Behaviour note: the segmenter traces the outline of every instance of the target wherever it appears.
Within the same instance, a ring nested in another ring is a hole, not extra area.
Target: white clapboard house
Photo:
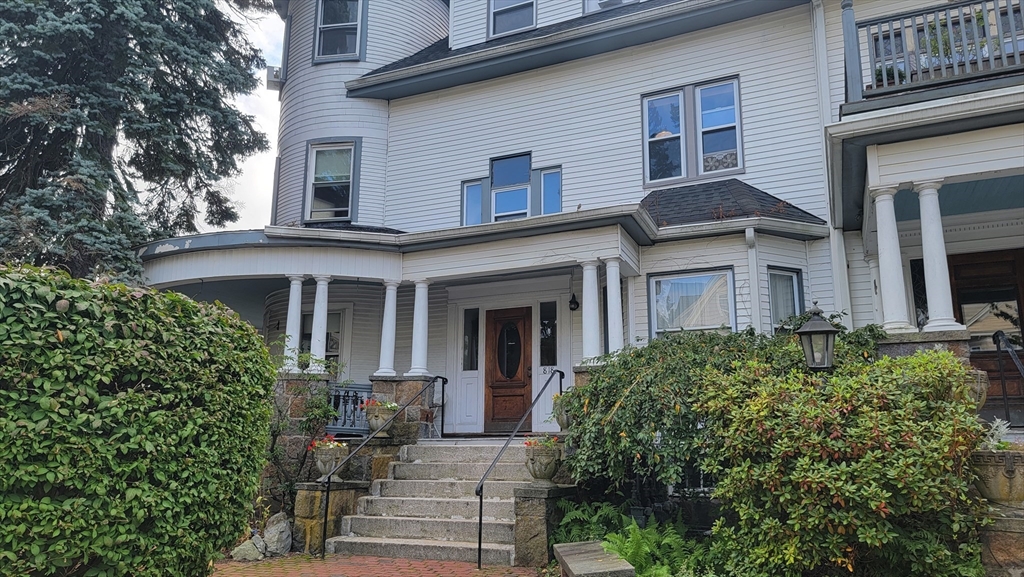
[[[965,339],[984,361],[996,329],[1020,335],[1005,316],[1019,316],[1024,300],[1024,25],[1018,0],[275,0],[286,27],[284,65],[269,71],[269,86],[280,91],[281,119],[272,213],[264,229],[211,233],[156,242],[139,249],[151,285],[226,303],[263,332],[270,343],[344,362],[345,376],[361,384],[378,377],[447,376],[445,433],[482,434],[508,430],[553,370],[571,371],[588,359],[679,330],[775,330],[781,319],[817,304],[827,312],[844,312],[851,327],[876,323],[910,341]],[[529,425],[534,431],[553,430],[549,397],[540,400]],[[1023,400],[1019,376],[1010,383],[1010,402]]]

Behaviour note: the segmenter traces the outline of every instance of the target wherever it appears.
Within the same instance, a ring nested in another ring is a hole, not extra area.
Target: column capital
[[[290,274],[285,276],[293,283],[302,283],[305,279],[305,275],[301,274]]]
[[[600,265],[600,260],[596,258],[594,259],[582,260],[578,260],[578,263],[584,268],[592,267],[595,268]]]
[[[916,193],[920,194],[925,191],[930,190],[936,194],[943,184],[943,179],[938,179],[936,180],[919,181],[913,183],[913,189]]]
[[[894,186],[884,186],[880,187],[873,187],[869,189],[869,194],[872,199],[876,200],[882,197],[887,197],[892,198],[898,190],[898,188]]]
[[[842,0],[841,3],[841,7],[843,10],[852,9],[853,7],[853,0]]]
[[[606,263],[617,263],[615,264],[621,263],[621,258],[617,256],[612,256],[614,257],[609,257],[601,258],[600,260]]]
[[[413,281],[414,283],[417,287],[422,286],[429,286],[432,282],[428,279],[418,279]]]
[[[330,283],[334,278],[330,275],[313,275],[313,279],[314,278],[318,284],[323,283]]]
[[[383,280],[382,283],[385,287],[386,288],[396,288],[400,286],[401,282],[400,280]]]

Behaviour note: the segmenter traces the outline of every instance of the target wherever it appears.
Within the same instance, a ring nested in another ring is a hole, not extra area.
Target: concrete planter
[[[314,450],[315,463],[317,468],[321,475],[318,481],[322,482],[327,480],[326,476],[348,456],[350,450],[346,445],[339,447],[321,447]],[[338,470],[330,478],[330,482],[343,482],[342,478],[343,470]]]
[[[557,472],[561,463],[561,449],[541,446],[533,446],[531,447],[526,447],[526,466],[528,470],[533,478],[533,485],[539,487],[552,487],[556,484],[551,480]]]
[[[554,412],[554,416],[556,421],[559,426],[561,431],[568,431],[570,424],[570,419],[568,413],[563,409],[556,409]]]
[[[971,463],[978,477],[974,484],[983,497],[992,502],[1013,507],[1024,507],[1024,451],[974,451],[971,456]]]
[[[376,437],[381,438],[385,438],[389,436],[386,431],[391,428],[391,423],[385,424],[396,412],[393,410],[378,406],[372,406],[365,409],[367,422],[371,433],[377,432]]]

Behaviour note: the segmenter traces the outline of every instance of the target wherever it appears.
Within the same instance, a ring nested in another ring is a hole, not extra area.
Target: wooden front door
[[[485,359],[485,411],[484,432],[510,432],[532,403],[532,356],[531,327],[532,311],[530,307],[486,311]],[[531,418],[527,417],[520,431],[531,431]]]

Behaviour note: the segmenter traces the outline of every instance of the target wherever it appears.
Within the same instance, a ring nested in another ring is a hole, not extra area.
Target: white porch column
[[[919,197],[923,260],[929,319],[923,331],[966,330],[965,326],[956,322],[954,315],[948,266],[938,194],[938,190],[943,185],[941,181],[914,183],[914,189]]]
[[[328,284],[331,280],[331,276],[314,276],[317,284],[315,294],[310,351],[310,364],[323,366],[325,358],[327,323],[328,295]]]
[[[394,356],[396,337],[397,299],[397,289],[400,283],[396,281],[384,281],[385,297],[383,314],[379,361],[379,368],[373,375],[380,376],[395,376],[394,365]]]
[[[582,329],[583,335],[583,354],[584,360],[600,356],[601,352],[600,325],[600,303],[599,298],[597,261],[587,261],[582,263],[583,275]]]
[[[415,281],[415,289],[411,362],[410,370],[404,376],[412,376],[429,375],[427,368],[428,344],[428,294],[429,281],[425,280]]]
[[[605,259],[607,288],[608,332],[608,340],[609,352],[615,352],[623,349],[623,318],[621,296],[620,260],[614,257]]]
[[[302,317],[301,308],[303,275],[288,275],[290,281],[289,296],[286,323],[286,337],[284,351],[284,369],[289,372],[296,372],[298,368],[297,360],[299,352],[299,344],[301,336],[301,323]]]
[[[913,332],[917,330],[909,324],[903,270],[893,198],[898,189],[887,187],[870,190],[875,206],[877,225],[878,251],[883,317],[883,328],[889,332]]]

